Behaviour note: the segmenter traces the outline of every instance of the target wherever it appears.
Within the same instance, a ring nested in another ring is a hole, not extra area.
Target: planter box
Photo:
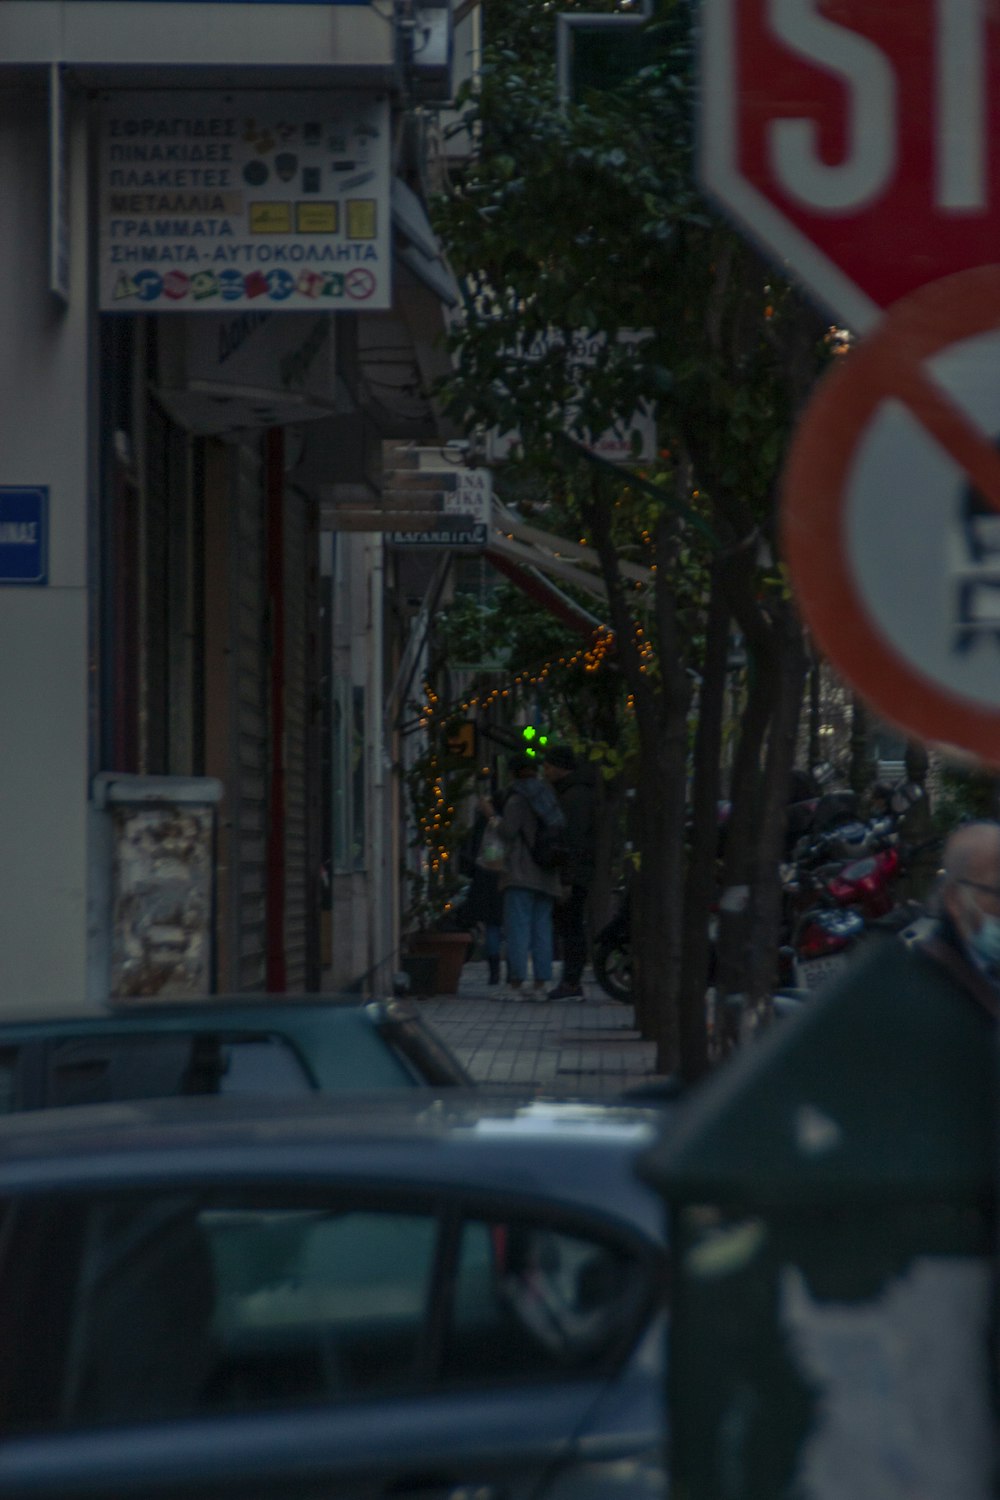
[[[402,956],[400,967],[409,976],[411,997],[429,997],[438,993],[438,958],[436,954],[428,953],[410,953]]]
[[[437,967],[434,993],[442,995],[456,995],[463,966],[472,942],[472,935],[466,932],[414,933],[408,940],[409,953],[414,956],[430,955],[435,958]]]

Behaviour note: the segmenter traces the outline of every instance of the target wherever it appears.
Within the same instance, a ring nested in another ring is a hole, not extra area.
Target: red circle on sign
[[[880,326],[824,378],[796,434],[782,480],[782,524],[784,547],[801,613],[826,657],[885,718],[921,738],[962,747],[990,764],[1000,765],[1000,701],[994,710],[961,696],[902,657],[871,616],[852,572],[846,533],[850,477],[859,446],[885,400],[902,400],[916,417],[963,466],[978,490],[1000,511],[1000,457],[987,439],[921,368],[925,361],[949,346],[1000,328],[1000,266],[987,266],[932,283],[891,307]]]
[[[164,294],[169,298],[176,300],[184,298],[190,289],[189,277],[183,272],[176,270],[172,270],[164,275],[163,286]]]
[[[376,282],[373,273],[366,269],[356,267],[347,273],[345,279],[345,290],[348,295],[356,300],[366,300],[374,293]]]

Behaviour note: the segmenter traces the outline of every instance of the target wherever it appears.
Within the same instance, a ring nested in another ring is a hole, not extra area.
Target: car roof
[[[633,1159],[652,1144],[663,1117],[657,1111],[577,1102],[525,1100],[451,1088],[431,1101],[409,1090],[354,1096],[349,1101],[331,1095],[284,1098],[241,1096],[155,1100],[30,1112],[0,1118],[0,1192],[107,1188],[183,1181],[320,1181],[335,1176],[375,1190],[404,1190],[409,1185],[435,1185],[474,1194],[498,1193],[623,1220],[649,1238],[661,1238],[663,1206],[632,1170]]]
[[[137,997],[85,1010],[68,1009],[64,1002],[43,1002],[22,1006],[5,1003],[0,1011],[0,1043],[3,1038],[72,1030],[77,1033],[106,1031],[111,1027],[140,1030],[182,1024],[193,1030],[219,1025],[241,1025],[290,1024],[303,1019],[367,1016],[372,1019],[416,1016],[415,1007],[396,1000],[364,1000],[355,995],[247,993],[196,997]]]

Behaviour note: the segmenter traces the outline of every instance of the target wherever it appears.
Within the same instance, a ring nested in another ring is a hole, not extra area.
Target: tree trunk
[[[820,658],[814,654],[809,669],[809,710],[808,743],[809,770],[815,767],[821,762],[822,755],[820,734],[821,722],[821,706],[822,664]]]
[[[907,742],[904,758],[904,764],[907,779],[912,781],[925,790],[929,767],[929,756],[925,745],[914,739]]]
[[[790,781],[795,759],[807,659],[801,626],[791,604],[786,604],[777,619],[767,670],[772,679],[771,693],[772,710],[759,808],[759,828],[751,877],[749,942],[744,986],[749,1014],[762,1014],[765,1021],[770,1020],[770,1000],[775,980],[782,915],[782,886],[780,872],[783,857]]]
[[[595,837],[595,872],[588,898],[588,918],[591,934],[597,934],[610,919],[617,905],[616,885],[622,868],[623,847],[626,836],[623,827],[623,818],[626,777],[620,773],[609,779],[602,776],[598,777]],[[619,736],[620,680],[617,673],[603,672],[594,679],[595,710],[592,723],[594,738],[608,744],[615,744]]]
[[[595,875],[588,897],[588,915],[592,933],[599,933],[610,919],[617,905],[616,884],[622,865],[623,846],[625,841],[622,824],[625,798],[624,778],[617,776],[612,780],[600,779],[598,784],[595,835]]]
[[[873,778],[873,770],[869,750],[869,713],[863,700],[856,694],[852,694],[851,703],[850,763],[849,767],[848,782],[851,789],[860,796],[866,792]]]
[[[718,1043],[724,1054],[738,1043],[738,1021],[743,992],[750,924],[750,890],[755,846],[759,830],[758,814],[762,756],[771,709],[769,680],[748,641],[748,694],[739,734],[730,792],[731,811],[727,828],[719,904],[716,981]]]
[[[660,733],[651,743],[641,743],[637,811],[640,833],[640,864],[634,887],[632,950],[635,1014],[641,1034],[656,1042],[656,1071],[675,1074],[681,1067],[678,997],[683,941],[682,902],[687,734],[686,711],[674,706]]]
[[[687,676],[672,584],[672,564],[678,530],[676,518],[665,509],[656,519],[655,645],[658,674],[653,673],[641,647],[645,626],[640,627],[627,600],[611,525],[611,508],[604,500],[600,475],[593,472],[586,518],[601,565],[616,642],[617,657],[633,699],[639,743],[639,770],[636,794],[640,863],[633,890],[632,935],[633,987],[636,1022],[642,1034],[656,1042],[658,1070],[675,1073],[680,1063],[678,995],[682,945],[683,857],[687,759],[687,714],[690,702],[690,682]]]
[[[718,564],[712,568],[706,623],[706,636],[694,753],[691,822],[684,900],[684,945],[679,992],[681,1074],[687,1083],[697,1081],[709,1068],[706,1003],[712,944],[709,929],[711,906],[717,890],[719,845],[718,806],[721,788],[721,751],[728,658],[729,614],[723,592]]]

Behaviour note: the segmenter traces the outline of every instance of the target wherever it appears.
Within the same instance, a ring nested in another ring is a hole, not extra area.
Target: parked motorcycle
[[[881,818],[867,824],[861,840],[852,829],[842,830],[839,851],[863,841],[869,851],[862,856],[818,865],[805,856],[803,866],[792,871],[786,885],[787,939],[780,952],[779,984],[782,989],[811,993],[847,963],[853,949],[867,932],[900,932],[923,914],[919,903],[900,899],[896,886],[910,861],[938,840],[929,840],[909,848],[900,843],[891,819]],[[835,852],[827,839],[824,853]]]
[[[618,908],[610,920],[595,937],[592,947],[592,961],[595,979],[611,998],[628,1004],[632,998],[631,887],[627,882],[622,891]]]

